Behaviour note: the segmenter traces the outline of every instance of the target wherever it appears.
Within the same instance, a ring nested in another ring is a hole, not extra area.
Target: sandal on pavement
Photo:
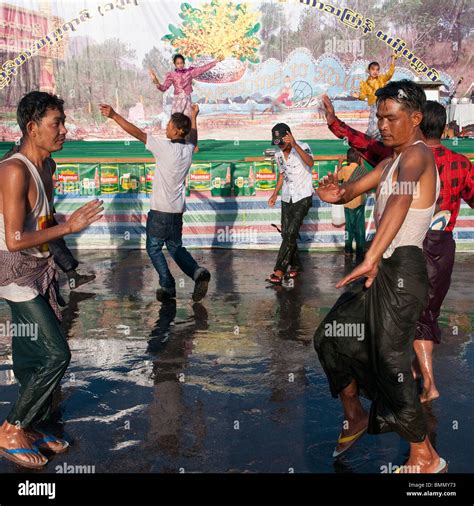
[[[366,432],[368,427],[364,427],[362,430],[353,435],[343,437],[341,433],[338,439],[338,444],[350,443],[345,447],[345,448],[339,451],[335,449],[333,455],[334,458],[338,457],[344,453],[351,448],[358,439]]]
[[[0,456],[2,456],[14,463],[20,466],[31,469],[41,469],[45,467],[48,462],[48,460],[41,454],[38,449],[34,448],[20,448],[10,449],[0,448]],[[41,463],[36,463],[23,460],[15,456],[18,454],[26,454],[31,453],[43,456],[45,459],[45,461]]]
[[[299,275],[300,271],[296,269],[292,268],[290,268],[288,272],[288,276],[291,278],[295,278]]]
[[[68,442],[51,435],[37,431],[43,436],[32,443],[33,448],[41,449],[50,451],[56,454],[60,454],[66,452],[70,446]],[[47,445],[47,443],[54,443],[62,445],[60,449],[56,450]]]
[[[268,281],[273,284],[276,285],[281,285],[284,277],[278,276],[274,273],[272,273],[267,280]]]

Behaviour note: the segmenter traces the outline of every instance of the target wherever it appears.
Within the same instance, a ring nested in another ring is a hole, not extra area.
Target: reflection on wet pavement
[[[161,305],[155,299],[158,278],[144,251],[80,251],[82,265],[97,272],[97,279],[74,292],[63,291],[69,299],[63,323],[74,356],[56,398],[61,409],[52,428],[73,442],[70,452],[52,459],[45,472],[78,472],[82,469],[102,472],[381,472],[381,466],[402,464],[409,446],[394,434],[363,437],[344,459],[334,463],[331,457],[342,419],[339,403],[330,397],[328,386],[312,344],[313,331],[337,298],[335,284],[350,267],[340,253],[302,253],[305,271],[294,287],[268,287],[265,282],[275,258],[275,251],[195,251],[197,261],[207,266],[213,275],[208,295],[199,305],[190,301],[193,283],[171,264],[177,282],[178,300]],[[473,416],[474,355],[471,340],[474,305],[471,282],[474,269],[472,255],[458,255],[452,285],[441,315],[444,342],[435,351],[435,373],[442,398],[425,407],[432,436],[442,456],[448,460],[451,472],[472,472],[473,440],[469,426]],[[0,417],[3,421],[18,393],[11,369],[10,339],[0,336]],[[0,460],[0,472],[22,471],[5,460]],[[8,306],[0,301],[0,323],[10,319]]]

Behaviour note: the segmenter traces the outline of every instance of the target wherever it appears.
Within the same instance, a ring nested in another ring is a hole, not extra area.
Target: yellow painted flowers
[[[162,40],[167,40],[179,52],[191,59],[201,56],[208,55],[216,57],[222,56],[227,58],[232,57],[237,58],[243,61],[247,60],[253,63],[259,63],[258,51],[261,41],[257,35],[261,25],[258,21],[260,13],[250,11],[249,5],[245,3],[236,4],[232,2],[220,0],[214,0],[203,5],[200,9],[194,8],[188,3],[182,3],[180,16],[183,21],[180,27],[169,25],[170,33],[164,36]]]

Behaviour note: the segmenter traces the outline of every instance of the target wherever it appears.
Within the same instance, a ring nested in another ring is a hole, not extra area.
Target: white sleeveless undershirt
[[[389,258],[393,253],[397,247],[408,246],[416,246],[422,249],[423,242],[432,220],[440,190],[440,181],[438,171],[435,165],[436,181],[436,192],[433,204],[429,208],[419,209],[410,207],[403,223],[393,240],[383,254],[383,258]],[[388,200],[391,195],[397,192],[397,181],[393,182],[393,176],[394,172],[398,166],[402,153],[400,153],[394,161],[388,163],[383,172],[382,177],[377,190],[374,218],[376,228],[378,228]],[[402,193],[403,189],[399,188],[397,193]],[[416,144],[424,141],[417,141],[413,144]]]
[[[24,232],[32,232],[48,228],[53,219],[53,204],[48,199],[43,182],[36,167],[27,157],[20,153],[16,153],[3,162],[15,158],[20,160],[25,163],[36,185],[37,193],[37,197],[36,202],[32,210],[26,214],[23,228]],[[17,302],[30,300],[38,295],[38,291],[26,286],[20,286],[15,283],[10,283],[12,284],[0,287],[0,297]],[[46,258],[51,255],[47,243],[42,245],[23,250],[22,253]],[[5,238],[5,233],[4,216],[0,212],[0,250],[8,251]]]

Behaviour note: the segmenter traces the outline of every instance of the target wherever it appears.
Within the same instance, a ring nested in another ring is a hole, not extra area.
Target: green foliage
[[[248,32],[246,32],[245,36],[250,37],[252,36],[260,30],[261,26],[261,24],[260,23],[256,23]]]
[[[433,55],[433,49],[437,43],[445,44],[451,41],[456,41],[460,51],[463,47],[467,49],[474,24],[474,11],[470,0],[391,0],[381,0],[366,2],[354,1],[350,8],[375,22],[376,29],[380,29],[389,34],[402,38],[417,55],[427,61],[435,59],[443,61],[446,67],[449,63],[449,56]],[[263,59],[273,57],[282,60],[293,50],[299,47],[306,47],[317,57],[323,53],[327,41],[333,38],[344,40],[360,38],[364,40],[365,50],[364,59],[373,57],[383,59],[388,63],[390,50],[385,44],[376,38],[374,33],[364,35],[361,31],[346,26],[331,14],[320,12],[308,5],[285,10],[284,6],[273,3],[262,3],[260,9],[262,16],[262,28],[260,34],[263,41],[261,52]],[[290,28],[288,16],[299,16],[299,23],[295,30]],[[355,57],[351,54],[337,54],[346,63],[352,62]],[[452,58],[458,57],[453,54]]]

